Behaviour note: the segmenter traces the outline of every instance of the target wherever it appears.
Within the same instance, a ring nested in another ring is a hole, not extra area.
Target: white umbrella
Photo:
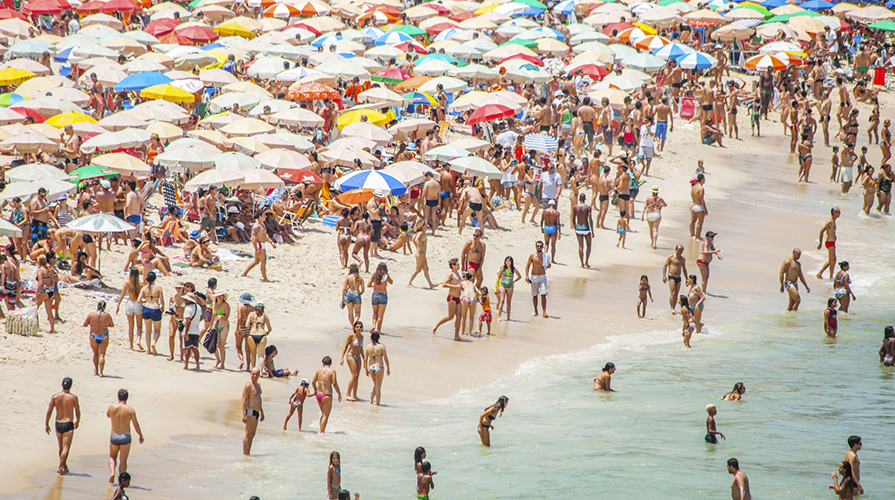
[[[422,182],[427,172],[436,173],[431,168],[424,164],[416,161],[402,161],[389,166],[383,169],[382,172],[391,175],[407,185],[413,185]]]
[[[261,167],[262,163],[257,159],[239,152],[227,152],[213,157],[215,164],[215,169],[237,172]]]
[[[156,158],[157,163],[163,166],[182,169],[207,169],[213,166],[214,160],[209,156],[189,148],[179,148],[175,149],[170,149],[159,155]]]
[[[254,158],[260,161],[262,165],[268,168],[278,170],[283,170],[309,168],[311,165],[310,161],[302,154],[286,149],[277,148],[259,154]]]
[[[184,188],[189,191],[197,191],[200,189],[206,189],[213,186],[220,187],[225,185],[230,186],[236,186],[244,179],[244,175],[240,172],[233,172],[225,170],[216,169],[212,169],[199,174],[187,183]]]
[[[342,130],[342,135],[349,137],[360,137],[374,142],[385,147],[391,140],[394,135],[368,122],[358,122],[345,126]]]
[[[479,177],[484,177],[492,179],[501,179],[502,173],[498,168],[488,161],[476,156],[467,157],[457,158],[450,160],[451,170]]]
[[[96,233],[112,233],[132,231],[136,229],[134,226],[112,215],[101,213],[97,213],[81,217],[70,222],[66,226],[72,229]]]
[[[0,219],[0,237],[13,237],[13,238],[22,236],[22,230],[8,221],[4,219]]]
[[[324,119],[315,113],[305,108],[293,108],[271,114],[271,121],[277,124],[284,125],[310,127],[316,127],[324,124]]]
[[[273,189],[285,187],[285,182],[269,170],[259,169],[251,169],[239,172],[244,175],[244,179],[240,184],[240,188],[248,190],[255,191],[263,189]]]
[[[5,176],[7,181],[11,182],[20,181],[57,180],[64,181],[68,180],[68,175],[63,171],[53,166],[39,163],[25,165],[6,171]]]

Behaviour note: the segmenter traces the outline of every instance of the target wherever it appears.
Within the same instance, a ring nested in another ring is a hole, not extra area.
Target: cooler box
[[[695,112],[697,103],[695,98],[689,97],[685,97],[681,99],[681,103],[680,116],[683,119],[692,119],[696,114]]]

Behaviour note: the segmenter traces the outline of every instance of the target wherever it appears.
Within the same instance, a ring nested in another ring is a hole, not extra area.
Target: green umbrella
[[[820,15],[818,13],[806,10],[801,12],[790,14],[785,14],[772,17],[763,22],[766,23],[770,23],[775,22],[786,23],[790,19],[794,17],[804,16],[811,17],[819,17]]]
[[[523,4],[543,10],[548,10],[548,6],[536,0],[515,0],[511,3]]]
[[[675,3],[688,3],[684,0],[661,0],[656,4],[659,6],[667,6],[671,5]]]
[[[24,102],[31,99],[22,95],[15,93],[4,93],[0,95],[0,106],[7,107],[14,106]]]
[[[524,39],[518,38],[514,38],[500,46],[502,47],[513,44],[520,45],[527,48],[532,48],[532,49],[537,47],[537,42],[533,40]]]
[[[192,9],[196,9],[201,0],[193,0],[187,5]]]
[[[437,53],[433,53],[420,58],[414,61],[414,65],[418,65],[422,64],[431,60],[436,60],[445,62],[451,64],[457,65],[461,67],[465,65],[463,62],[453,57],[443,54]]]
[[[415,26],[407,24],[400,27],[393,31],[401,32],[413,37],[423,36],[427,34],[425,31]]]
[[[93,165],[88,165],[75,170],[69,174],[69,180],[73,183],[77,184],[83,181],[96,178],[107,179],[121,175],[117,171],[104,167]]]
[[[895,32],[895,23],[891,20],[885,20],[870,24],[867,28],[873,29],[890,32]]]
[[[749,3],[751,4],[742,5],[737,8],[743,8],[753,10],[760,13],[764,15],[765,19],[771,18],[773,15],[767,8],[763,6]]]

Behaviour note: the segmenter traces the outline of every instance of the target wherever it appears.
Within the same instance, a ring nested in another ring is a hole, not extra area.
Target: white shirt
[[[645,147],[652,148],[654,145],[654,138],[656,131],[656,126],[649,127],[647,124],[643,124],[640,130],[640,146]]]
[[[186,333],[189,335],[200,335],[201,319],[201,309],[197,304],[189,303],[184,307],[184,320],[191,319],[189,331]]]
[[[77,19],[73,18],[72,19],[68,24],[68,31],[70,35],[74,34],[78,31],[80,30],[80,25]]]
[[[549,172],[545,171],[540,176],[540,182],[542,186],[541,196],[545,199],[556,199],[558,193],[558,189],[562,181],[561,176],[557,173],[550,174]]]
[[[505,148],[512,147],[515,143],[518,134],[512,131],[508,130],[497,135],[495,139],[498,144]]]

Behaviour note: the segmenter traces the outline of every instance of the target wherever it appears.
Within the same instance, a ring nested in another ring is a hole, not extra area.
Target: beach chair
[[[289,224],[294,231],[303,231],[303,225],[312,215],[316,213],[316,203],[313,201],[309,201],[308,205],[300,208],[296,212],[284,211],[278,222],[281,224]]]
[[[158,179],[151,183],[146,183],[140,193],[141,198],[147,203],[149,199],[155,192],[162,183],[162,179]]]
[[[262,213],[266,210],[270,208],[273,204],[281,199],[286,190],[285,188],[277,188],[272,191],[267,197],[260,201],[255,204],[255,213]]]

